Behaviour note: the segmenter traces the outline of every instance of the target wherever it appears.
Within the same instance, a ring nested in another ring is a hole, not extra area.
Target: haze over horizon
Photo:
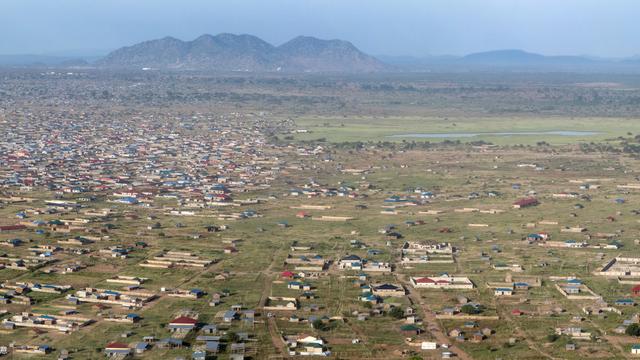
[[[437,1],[427,0],[401,0],[397,1],[365,0],[342,1],[334,0],[285,0],[263,1],[259,0],[217,1],[191,0],[176,2],[164,0],[94,0],[89,8],[82,0],[61,0],[54,2],[31,0],[9,0],[4,2],[0,25],[0,32],[8,34],[0,44],[0,54],[45,54],[102,55],[114,49],[147,40],[171,36],[184,40],[191,40],[202,34],[233,33],[255,35],[275,45],[281,44],[298,35],[307,35],[325,39],[346,39],[368,54],[399,56],[458,55],[500,49],[519,49],[547,55],[586,55],[604,57],[628,57],[640,54],[634,38],[640,31],[640,23],[635,18],[640,11],[640,2],[629,0],[614,0],[606,3],[596,0],[531,0],[517,1],[495,0],[478,1],[472,0]]]

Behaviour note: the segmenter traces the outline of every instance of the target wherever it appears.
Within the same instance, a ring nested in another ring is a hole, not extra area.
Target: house
[[[137,354],[142,354],[150,348],[150,344],[146,342],[139,342],[134,345],[134,352]]]
[[[636,355],[640,355],[640,344],[633,344],[631,348],[631,354]]]
[[[237,318],[237,312],[232,310],[229,310],[224,312],[222,317],[224,322],[230,323],[231,322]]]
[[[635,296],[640,296],[640,285],[638,285],[634,286],[631,290],[631,291],[634,297]]]
[[[197,323],[197,319],[190,318],[185,316],[181,316],[172,320],[168,325],[169,330],[174,333],[178,333],[185,334],[189,332],[195,328]]]
[[[311,290],[311,285],[307,283],[295,281],[291,281],[293,282],[289,282],[287,286],[289,288],[287,289],[304,290]]]
[[[575,339],[588,339],[591,337],[591,333],[589,332],[584,331],[582,328],[578,327],[569,327],[565,328],[556,328],[555,331],[557,335],[566,335],[571,337]]]
[[[359,256],[355,255],[351,254],[353,255],[348,255],[342,258],[338,261],[338,265],[339,269],[346,270],[362,270],[362,260]]]
[[[214,334],[218,331],[217,325],[213,324],[208,324],[204,326],[201,328],[202,333],[209,335]]]
[[[437,349],[437,343],[435,342],[431,342],[423,341],[421,344],[421,349],[424,350],[433,350]]]
[[[184,345],[183,340],[175,338],[169,337],[171,338],[165,338],[160,340],[156,343],[157,347],[162,348],[180,348]]]
[[[635,302],[631,299],[617,299],[614,303],[615,305],[622,306],[634,306],[635,304]]]
[[[418,335],[422,333],[422,329],[413,324],[408,324],[400,327],[400,330],[403,335],[408,336],[413,336]]]
[[[529,288],[529,284],[524,282],[515,282],[513,283],[514,289],[519,290],[528,290]]]
[[[519,209],[528,207],[537,206],[539,203],[537,199],[532,197],[528,198],[526,198],[520,199],[513,203],[513,208]]]
[[[509,288],[498,288],[494,289],[494,295],[497,296],[509,296],[513,295],[513,289]]]
[[[478,323],[474,321],[466,321],[463,326],[466,328],[476,328],[478,327]]]
[[[220,342],[218,341],[206,341],[205,344],[205,348],[206,352],[216,354],[220,351]]]
[[[405,295],[405,291],[401,284],[393,284],[385,283],[383,284],[375,284],[371,286],[371,290],[372,294],[377,296],[384,297],[401,297]]]
[[[566,293],[572,295],[579,294],[581,290],[579,285],[568,285],[563,288],[563,289]]]
[[[107,344],[104,351],[107,356],[112,357],[125,357],[131,354],[131,350],[127,344],[121,343],[114,342]]]
[[[435,277],[411,277],[410,281],[414,288],[427,288],[450,289],[470,289],[474,288],[474,284],[468,277],[458,276],[451,276],[447,274],[445,274]]]

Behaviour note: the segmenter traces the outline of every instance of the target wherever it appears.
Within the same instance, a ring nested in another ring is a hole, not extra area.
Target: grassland
[[[620,136],[627,137],[629,132],[634,135],[640,133],[640,122],[633,118],[547,117],[456,117],[420,117],[416,116],[396,117],[348,116],[344,117],[302,117],[294,119],[298,128],[307,130],[310,132],[295,134],[295,140],[306,140],[325,139],[330,142],[375,141],[421,141],[440,142],[444,140],[458,140],[462,142],[483,141],[501,145],[513,145],[520,144],[531,145],[543,141],[556,145],[595,142],[614,140]],[[598,133],[593,135],[566,136],[556,135],[482,135],[482,133],[511,132],[544,132],[546,131],[577,131]],[[445,133],[477,133],[481,135],[472,137],[454,136],[429,138],[409,137],[390,137],[394,135],[411,134],[428,133],[432,134]]]

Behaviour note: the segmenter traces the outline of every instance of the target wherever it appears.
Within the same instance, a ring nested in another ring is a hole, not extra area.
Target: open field
[[[325,139],[330,142],[379,141],[421,141],[440,142],[444,140],[468,142],[481,141],[501,145],[534,145],[538,142],[544,141],[553,145],[574,144],[588,142],[616,141],[619,136],[627,137],[629,132],[634,135],[640,133],[640,122],[635,118],[546,117],[503,117],[499,116],[493,117],[395,117],[391,116],[369,117],[349,116],[345,117],[306,117],[296,118],[295,123],[298,128],[309,132],[296,134],[294,139],[303,140]],[[511,132],[551,132],[554,131],[593,132],[597,134],[568,136],[548,134],[522,135],[504,135],[500,136],[482,133]],[[401,136],[408,134],[430,134],[434,137],[424,138],[416,136]],[[458,133],[477,133],[479,136],[454,136]],[[448,135],[438,137],[441,132]]]

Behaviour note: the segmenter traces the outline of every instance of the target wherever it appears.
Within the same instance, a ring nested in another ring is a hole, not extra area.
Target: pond
[[[471,133],[467,132],[453,133],[420,133],[398,134],[386,136],[393,138],[455,138],[483,136],[499,136],[544,135],[567,136],[592,136],[600,134],[599,132],[591,131],[582,131],[560,130],[555,131],[524,131],[502,132],[481,132]]]

